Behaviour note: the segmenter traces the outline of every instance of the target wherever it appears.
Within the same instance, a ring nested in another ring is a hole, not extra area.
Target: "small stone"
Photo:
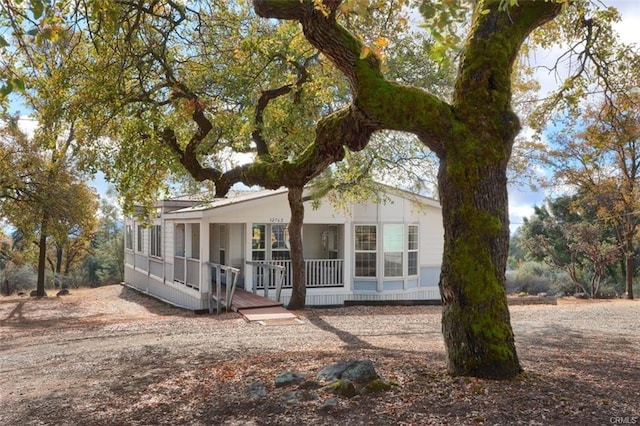
[[[303,382],[305,381],[305,377],[301,375],[296,374],[289,371],[285,371],[277,375],[275,379],[275,384],[276,388],[279,388]]]
[[[268,392],[264,384],[260,381],[256,381],[248,385],[246,391],[247,396],[252,400],[257,400],[267,396]]]

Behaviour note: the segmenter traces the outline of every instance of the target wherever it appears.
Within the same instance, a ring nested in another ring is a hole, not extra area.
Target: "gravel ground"
[[[199,315],[173,308],[120,285],[72,291],[70,297],[38,299],[12,297],[0,299],[0,425],[42,425],[213,424],[243,425],[274,424],[586,424],[640,423],[640,301],[595,301],[560,300],[558,305],[511,306],[512,321],[524,374],[516,380],[501,382],[447,376],[444,371],[444,346],[440,334],[440,307],[354,307],[334,309],[311,309],[299,313],[302,324],[270,326],[249,323],[234,313],[219,316]],[[331,398],[320,390],[276,389],[272,382],[277,374],[288,369],[312,378],[323,365],[350,358],[371,358],[379,374],[400,385],[388,393],[362,396],[327,405]],[[269,394],[258,400],[250,399],[246,390],[249,383],[264,383]]]

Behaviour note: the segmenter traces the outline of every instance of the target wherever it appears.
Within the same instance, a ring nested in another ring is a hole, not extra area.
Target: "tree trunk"
[[[47,235],[47,219],[43,218],[41,226],[38,246],[39,250],[36,295],[38,297],[46,297],[47,295],[45,291],[45,279],[46,261]]]
[[[625,274],[626,294],[626,298],[632,300],[634,299],[633,290],[633,282],[635,267],[634,251],[633,246],[633,242],[632,238],[627,239],[625,254]]]
[[[449,373],[458,376],[471,376],[496,379],[512,378],[522,371],[517,356],[504,287],[509,235],[507,206],[506,157],[498,164],[487,160],[489,141],[472,141],[467,146],[477,147],[462,155],[447,155],[441,162],[438,179],[444,224],[444,252],[440,288],[443,304],[442,329],[446,346]]]
[[[302,237],[302,229],[304,217],[303,187],[288,187],[288,198],[291,214],[291,218],[288,226],[290,247],[292,272],[292,294],[287,308],[291,310],[297,310],[305,308],[306,298],[306,289],[305,268]]]

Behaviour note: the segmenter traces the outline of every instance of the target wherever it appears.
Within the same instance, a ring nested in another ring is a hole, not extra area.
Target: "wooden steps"
[[[242,289],[235,289],[230,310],[237,312],[249,321],[257,321],[273,323],[279,322],[286,323],[286,322],[299,321],[297,316],[283,308],[282,303],[257,295]],[[225,292],[223,286],[221,301],[225,304]]]

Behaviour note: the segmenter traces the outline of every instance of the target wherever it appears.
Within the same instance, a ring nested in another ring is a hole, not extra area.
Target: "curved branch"
[[[327,0],[323,2],[324,10],[315,8],[313,1],[292,2],[285,0],[254,0],[254,9],[258,15],[269,18],[297,20],[302,24],[304,33],[309,42],[331,60],[349,80],[354,96],[354,105],[368,125],[377,129],[385,129],[410,132],[416,134],[426,145],[440,156],[444,154],[443,141],[451,138],[451,124],[454,120],[451,108],[448,104],[435,96],[422,90],[387,81],[381,72],[381,62],[378,56],[345,28],[336,21],[335,12],[341,1],[335,0]]]

